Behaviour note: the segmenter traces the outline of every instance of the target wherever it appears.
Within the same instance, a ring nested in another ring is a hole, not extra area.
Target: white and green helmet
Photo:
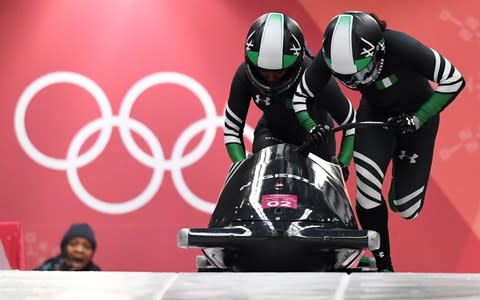
[[[375,81],[379,75],[383,66],[383,60],[385,52],[385,44],[382,29],[376,20],[370,15],[366,13],[358,11],[348,11],[334,17],[327,26],[323,39],[323,46],[322,50],[325,62],[339,80],[348,87],[355,89],[363,87]]]
[[[258,18],[249,29],[245,43],[245,60],[247,68],[247,74],[253,85],[266,94],[279,94],[289,89],[300,77],[305,51],[305,44],[303,34],[297,22],[291,18],[281,13],[267,13]],[[286,74],[281,81],[273,85],[265,81],[259,73],[259,69],[270,70],[287,70]]]

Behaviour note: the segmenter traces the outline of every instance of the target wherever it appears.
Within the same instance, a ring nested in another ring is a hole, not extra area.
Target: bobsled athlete
[[[356,209],[359,220],[364,229],[377,231],[380,235],[381,244],[380,249],[373,252],[379,271],[393,271],[390,250],[388,226],[388,211],[382,192],[385,174],[391,160],[393,164],[392,179],[389,195],[390,208],[407,220],[417,217],[423,205],[432,162],[433,150],[441,112],[454,100],[465,85],[463,77],[450,61],[435,50],[423,44],[414,38],[402,32],[387,29],[385,21],[378,19],[375,15],[357,11],[347,11],[336,16],[330,21],[325,30],[322,47],[312,64],[306,70],[297,88],[293,102],[298,119],[304,124],[312,122],[305,107],[308,99],[316,97],[331,80],[332,75],[347,87],[360,92],[362,97],[357,112],[357,121],[388,121],[388,130],[380,127],[357,128],[354,145],[354,159],[357,178]],[[438,85],[433,89],[429,81],[434,81]]]
[[[245,42],[245,60],[237,69],[232,81],[228,100],[225,111],[224,140],[231,161],[236,162],[246,158],[243,132],[251,99],[263,113],[256,126],[252,150],[254,153],[268,146],[283,143],[300,145],[307,140],[313,141],[315,146],[312,152],[329,161],[336,154],[335,139],[324,127],[333,125],[332,118],[340,125],[354,122],[356,113],[349,100],[343,95],[334,79],[328,79],[313,99],[297,104],[311,116],[300,124],[293,109],[292,101],[296,87],[302,78],[301,74],[312,62],[305,44],[303,33],[296,21],[283,13],[267,13],[258,18],[250,27]],[[353,156],[354,128],[343,132],[342,141],[337,161],[341,165],[345,181],[348,176],[348,166]]]

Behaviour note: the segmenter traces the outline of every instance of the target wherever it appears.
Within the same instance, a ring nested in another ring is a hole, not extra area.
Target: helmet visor
[[[247,74],[250,80],[255,87],[261,90],[264,94],[269,95],[277,95],[282,93],[290,89],[297,81],[302,70],[301,65],[296,64],[292,67],[286,69],[276,70],[270,70],[262,69],[257,67],[253,67],[249,64],[247,64]]]
[[[381,65],[383,64],[383,59],[379,60],[372,60],[366,67],[359,71],[355,73],[351,74],[340,74],[333,71],[333,75],[341,81],[345,85],[350,88],[355,89],[360,88],[358,87],[366,86],[370,84],[375,81],[379,74],[381,69]]]

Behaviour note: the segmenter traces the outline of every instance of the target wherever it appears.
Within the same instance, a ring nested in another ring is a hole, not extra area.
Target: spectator
[[[60,246],[61,250],[60,254],[47,260],[43,264],[33,270],[46,271],[102,271],[93,261],[93,257],[97,246],[95,237],[92,229],[88,223],[78,223],[76,224],[72,224],[62,239]]]

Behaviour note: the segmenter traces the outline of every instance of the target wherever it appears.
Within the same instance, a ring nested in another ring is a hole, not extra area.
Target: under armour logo
[[[414,153],[411,156],[407,155],[405,150],[401,150],[401,154],[397,157],[401,160],[405,159],[403,158],[408,158],[410,160],[409,163],[412,164],[416,163],[416,158],[420,157],[419,156],[418,154]]]
[[[271,98],[267,96],[263,99],[259,97],[261,96],[257,94],[255,97],[255,101],[258,105],[261,102],[265,104],[267,106],[268,106],[272,103],[270,102]]]
[[[414,120],[413,117],[408,117],[407,120],[407,125],[410,126],[414,126],[416,125]]]

